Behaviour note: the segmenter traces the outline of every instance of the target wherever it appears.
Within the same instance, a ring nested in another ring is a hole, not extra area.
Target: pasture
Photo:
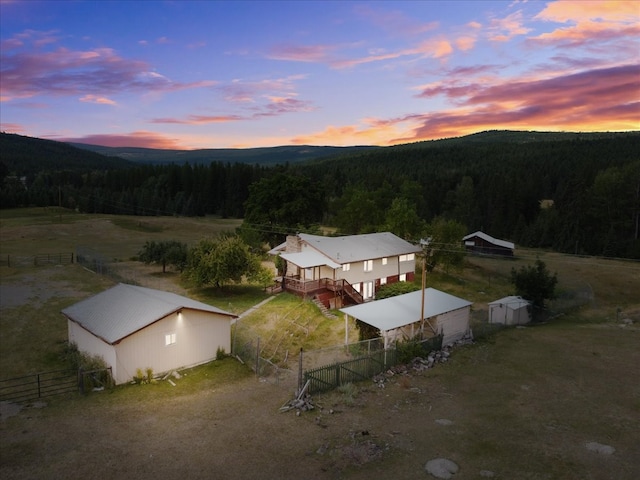
[[[448,457],[461,467],[455,479],[481,478],[481,472],[492,472],[495,478],[635,480],[640,467],[637,433],[640,429],[640,265],[636,262],[567,256],[549,252],[520,251],[516,260],[469,257],[461,271],[429,274],[426,284],[474,301],[474,321],[486,320],[486,303],[511,292],[508,278],[511,268],[532,263],[538,255],[559,278],[559,298],[549,304],[555,315],[547,324],[503,330],[488,340],[456,349],[448,362],[430,370],[389,376],[383,389],[368,381],[314,398],[316,409],[299,415],[277,411],[293,394],[286,388],[259,381],[246,367],[230,359],[189,370],[173,387],[166,383],[120,387],[110,392],[49,400],[46,405],[25,406],[14,416],[0,416],[0,475],[5,479],[48,478],[152,478],[299,479],[431,478],[423,469],[428,459]],[[184,293],[238,314],[267,297],[260,289],[231,288],[225,292],[190,287],[174,271],[162,276],[160,268],[131,261],[146,240],[176,239],[190,244],[204,236],[237,226],[238,220],[94,216],[40,209],[12,211],[0,211],[0,256],[71,251],[80,244],[89,246],[136,276],[140,284]],[[35,267],[0,266],[0,378],[58,367],[58,352],[66,337],[66,325],[60,309],[114,284],[112,279],[89,272],[78,265]],[[298,298],[281,296],[241,320],[274,341],[269,348],[275,358],[302,345],[311,349],[341,342],[342,319],[333,324]],[[615,447],[612,455],[596,454],[585,447],[591,441]],[[273,332],[284,325],[292,335]]]

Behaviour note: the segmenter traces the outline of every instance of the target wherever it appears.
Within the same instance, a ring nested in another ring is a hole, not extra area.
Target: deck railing
[[[334,280],[328,278],[324,278],[316,280],[305,281],[292,277],[283,277],[283,289],[304,295],[308,295],[321,290],[327,290],[339,293],[345,293],[358,303],[363,303],[364,299],[360,293],[347,281],[343,279]]]

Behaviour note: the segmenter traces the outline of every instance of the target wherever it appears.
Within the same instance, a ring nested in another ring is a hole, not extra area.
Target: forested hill
[[[388,222],[389,204],[397,197],[406,199],[409,206],[415,206],[419,216],[428,221],[440,216],[464,224],[468,231],[482,230],[493,236],[510,240],[525,246],[550,247],[563,251],[640,258],[640,132],[601,134],[532,134],[505,132],[486,132],[475,136],[436,142],[423,142],[308,163],[297,168],[333,195],[328,211],[332,216],[332,223],[344,232],[372,229]]]
[[[65,143],[1,132],[0,137],[0,161],[4,166],[0,165],[0,170],[4,170],[8,175],[32,177],[39,172],[56,170],[85,171],[124,168],[131,166],[131,162],[117,157],[109,157],[77,148]]]
[[[268,166],[303,163],[309,160],[380,148],[373,146],[357,146],[345,147],[323,146],[287,146],[256,148],[232,149],[167,150],[161,149],[123,147],[108,147],[75,143],[73,146],[102,154],[108,156],[117,156],[137,163],[156,164],[165,164],[174,163],[178,164],[189,163],[193,165],[208,165],[212,162],[254,164],[264,166]]]

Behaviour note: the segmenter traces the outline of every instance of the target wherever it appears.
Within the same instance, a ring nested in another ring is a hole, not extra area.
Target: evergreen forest
[[[493,131],[451,139],[380,148],[348,150],[341,154],[296,163],[268,164],[255,163],[248,154],[244,162],[181,163],[178,155],[173,163],[157,164],[133,162],[60,143],[3,133],[0,137],[0,207],[59,206],[87,213],[196,216],[213,215],[228,218],[243,218],[246,226],[271,233],[271,243],[296,230],[314,231],[321,225],[334,227],[338,233],[351,234],[394,229],[395,221],[403,215],[418,225],[440,219],[452,220],[464,225],[469,233],[480,230],[492,236],[524,246],[547,248],[569,253],[640,259],[640,132],[585,134]]]

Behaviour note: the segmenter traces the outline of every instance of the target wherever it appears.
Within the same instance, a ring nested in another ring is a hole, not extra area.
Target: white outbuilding
[[[519,296],[508,296],[498,300],[488,303],[489,310],[488,315],[488,323],[511,325],[521,325],[531,322],[531,313],[530,302]]]
[[[439,334],[443,334],[443,345],[451,344],[469,334],[470,311],[472,303],[463,299],[432,288],[425,288],[424,293],[420,290],[392,297],[361,304],[340,309],[345,315],[345,324],[350,316],[379,330],[384,340],[386,348],[394,342],[407,340],[418,337],[427,338]]]
[[[121,283],[114,287],[77,303],[61,311],[67,317],[69,342],[75,343],[81,352],[102,357],[111,370],[115,384],[128,383],[136,374],[138,369],[145,370],[150,367],[156,375],[180,368],[195,366],[215,359],[219,348],[230,353],[231,333],[231,321],[238,316],[207,304],[168,292]]]

